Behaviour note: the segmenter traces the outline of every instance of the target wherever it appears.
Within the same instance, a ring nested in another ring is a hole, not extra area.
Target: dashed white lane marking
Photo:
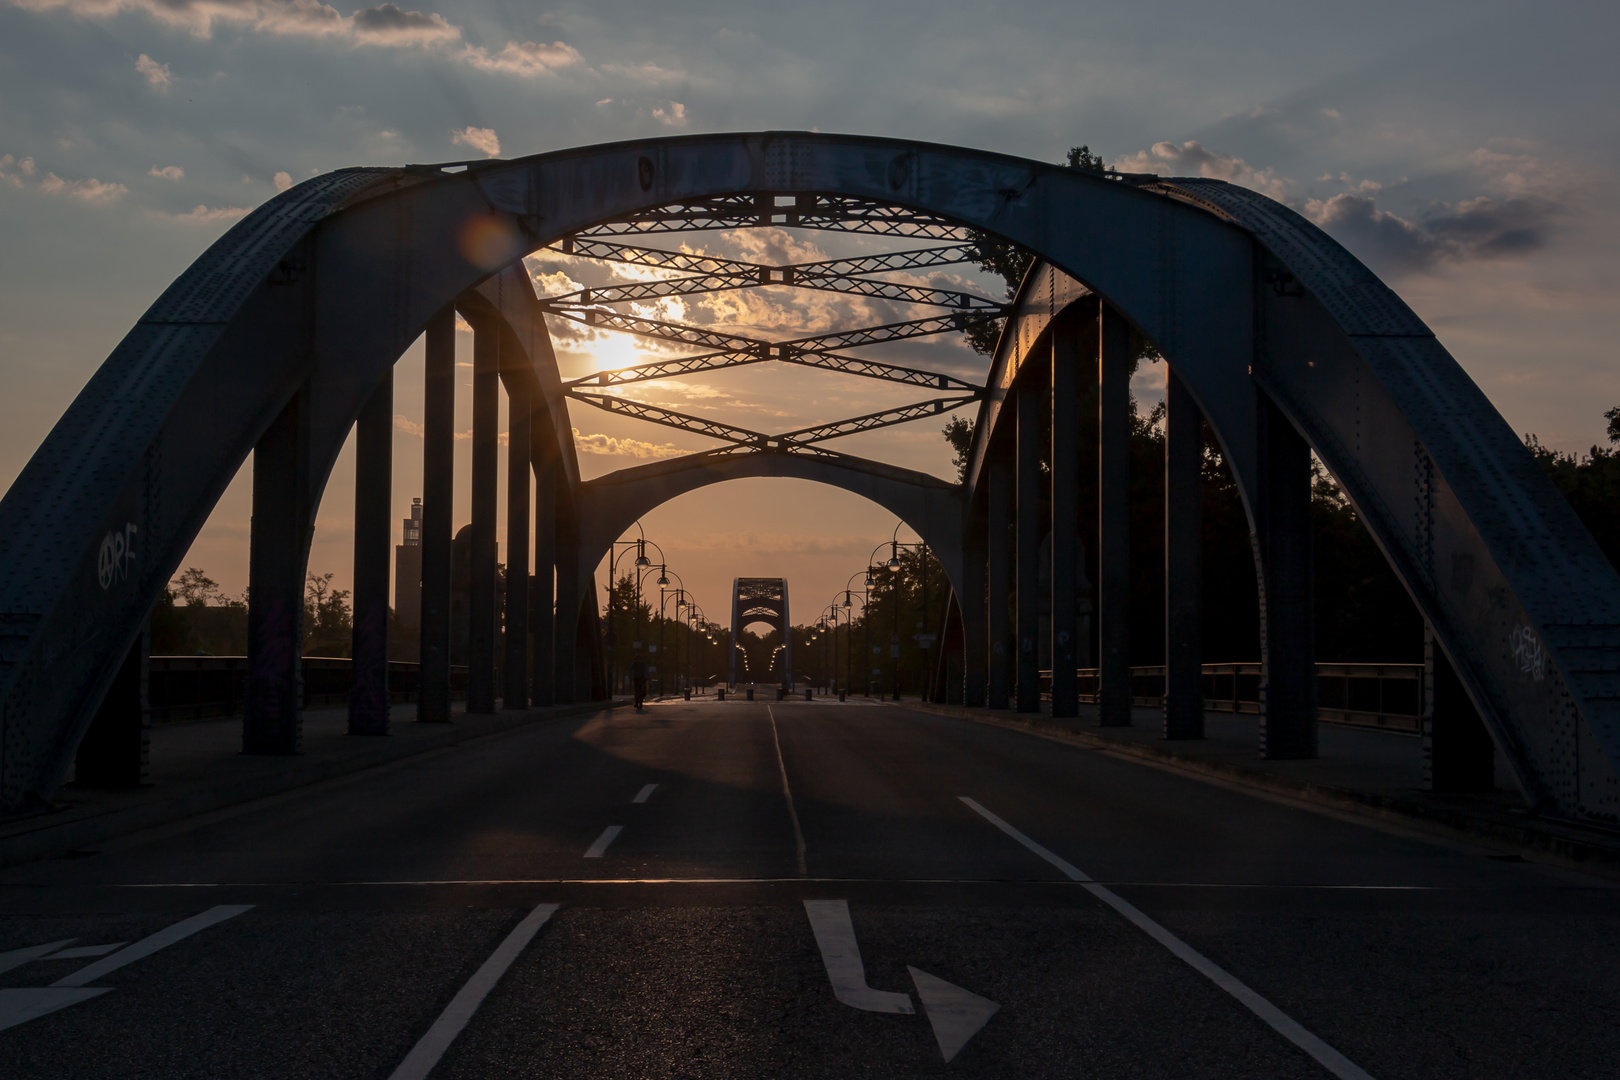
[[[800,878],[807,877],[807,850],[785,768],[785,763],[782,752],[773,711],[768,704],[767,711],[770,721],[783,789],[794,834],[796,849],[796,868]]]
[[[438,1018],[391,1075],[389,1080],[423,1080],[439,1061],[448,1047],[466,1025],[481,1003],[517,957],[560,906],[555,903],[542,903],[534,908],[509,934],[455,996]]]
[[[172,925],[128,946],[53,983],[53,987],[80,987],[184,939],[200,931],[251,910],[254,905],[218,905],[200,914]]]
[[[914,1010],[909,994],[872,989],[867,984],[864,969],[846,900],[805,900],[804,905],[837,1001],[859,1010],[883,1013],[912,1014]]]
[[[1111,907],[1217,986],[1231,995],[1258,1017],[1309,1055],[1340,1080],[1375,1080],[1371,1075],[1281,1011],[1245,984],[1195,950],[1134,906],[1069,863],[1037,843],[968,796],[960,796],[960,801],[1010,837],[1058,869],[1097,898]]]
[[[623,830],[623,825],[611,825],[604,830],[587,850],[584,854],[584,858],[601,858],[607,849],[613,841]]]
[[[638,804],[646,803],[659,786],[657,783],[649,783],[643,787],[633,799],[631,803]]]

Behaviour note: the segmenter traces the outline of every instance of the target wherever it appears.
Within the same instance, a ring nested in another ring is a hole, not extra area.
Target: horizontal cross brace
[[[792,276],[787,279],[764,280],[761,275],[710,273],[650,281],[621,283],[580,289],[573,292],[542,298],[549,304],[608,304],[749,288],[772,284],[904,302],[1000,314],[1004,305],[992,299],[961,291],[845,276]]]
[[[668,341],[718,350],[755,351],[762,347],[792,346],[796,352],[820,352],[827,349],[892,341],[959,331],[964,327],[966,313],[912,320],[810,336],[774,343],[737,335],[719,333],[694,326],[644,318],[608,309],[546,305],[546,311],[586,325],[617,330]]]
[[[971,239],[968,230],[929,214],[864,199],[811,195],[792,196],[792,204],[777,205],[775,195],[733,196],[681,202],[639,212],[586,229],[575,235],[582,238],[698,230],[728,229],[770,225],[929,238],[965,242]]]
[[[945,398],[929,400],[831,423],[787,432],[777,437],[782,441],[797,444],[811,443],[934,416],[971,403],[980,399],[982,393],[974,393],[956,398]]]
[[[677,376],[744,366],[770,361],[777,361],[909,385],[972,391],[977,389],[974,385],[950,375],[877,362],[830,352],[800,352],[790,345],[772,346],[762,342],[757,348],[748,350],[729,350],[667,360],[594,374],[570,381],[569,387],[622,385]]]
[[[764,434],[609,395],[581,393],[571,389],[570,396],[609,412],[634,417],[685,431],[735,443],[749,445],[765,445],[770,439]]]

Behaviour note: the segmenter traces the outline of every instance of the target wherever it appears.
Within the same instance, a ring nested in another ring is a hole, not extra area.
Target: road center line
[[[536,906],[508,935],[461,989],[390,1077],[390,1080],[423,1080],[440,1060],[445,1051],[466,1025],[481,1003],[517,957],[560,906],[555,903],[543,903]]]
[[[250,910],[254,905],[219,905],[197,915],[170,926],[132,944],[53,983],[52,987],[81,987],[114,971],[182,940],[202,930]]]
[[[649,783],[644,786],[633,799],[631,803],[638,804],[646,803],[659,786],[657,783]]]
[[[606,850],[616,837],[622,832],[623,826],[619,825],[607,826],[584,854],[584,858],[599,858],[603,856]]]
[[[794,833],[796,848],[796,867],[799,877],[807,877],[806,847],[786,771],[774,714],[771,707],[767,704],[767,713],[770,720],[774,744],[780,772],[784,794]]]
[[[1142,930],[1172,953],[1236,999],[1258,1017],[1309,1055],[1340,1080],[1375,1080],[1371,1075],[1280,1010],[1245,984],[1188,945],[1126,900],[1039,844],[968,796],[960,796],[960,801],[1004,833],[1055,867]]]

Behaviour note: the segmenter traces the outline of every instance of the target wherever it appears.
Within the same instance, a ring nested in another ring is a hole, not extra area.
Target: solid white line
[[[389,1080],[423,1080],[440,1060],[445,1051],[466,1025],[483,1000],[538,931],[559,907],[557,903],[542,903],[534,908],[509,934],[455,996],[430,1028],[391,1075]]]
[[[796,848],[796,867],[799,877],[807,877],[807,850],[788,779],[776,724],[771,706],[767,705],[767,711],[770,722],[785,797],[794,833]]]
[[[1130,903],[1025,835],[969,797],[961,796],[959,800],[1009,836],[1083,886],[1091,894],[1114,909],[1176,956],[1235,998],[1259,1018],[1309,1055],[1340,1080],[1374,1080],[1371,1075],[1281,1011],[1245,984],[1195,950]]]
[[[643,787],[633,799],[632,802],[636,804],[646,803],[649,798],[660,785],[656,783],[649,783]]]
[[[54,953],[65,946],[71,945],[78,938],[70,938],[26,948],[0,953],[0,974]]]
[[[157,932],[128,946],[53,983],[53,987],[81,987],[118,969],[152,954],[200,931],[250,910],[254,905],[220,905]]]
[[[846,1005],[863,1011],[911,1015],[914,1010],[909,994],[873,989],[868,985],[847,901],[841,900],[807,900],[803,902],[836,999]]]
[[[601,858],[609,846],[622,830],[624,826],[612,825],[606,828],[584,854],[584,858]]]

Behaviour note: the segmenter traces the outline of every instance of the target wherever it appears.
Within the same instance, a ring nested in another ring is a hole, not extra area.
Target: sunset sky
[[[1434,330],[1516,429],[1573,452],[1602,441],[1604,409],[1620,403],[1620,221],[1609,196],[1620,168],[1619,8],[1589,3],[1195,3],[645,4],[506,5],[469,0],[422,9],[329,7],[315,0],[0,0],[0,489],[7,487],[85,381],[163,288],[233,222],[289,184],[337,167],[516,156],[629,137],[733,130],[814,129],[955,143],[1055,162],[1081,142],[1124,170],[1219,177],[1264,191],[1314,219],[1380,273]],[[853,496],[799,482],[754,480],[708,488],[651,513],[643,525],[713,619],[727,621],[730,578],[739,574],[789,577],[797,622],[812,618],[896,525],[891,516]],[[761,365],[738,374],[642,384],[636,397],[760,430],[781,431],[922,397],[865,381]],[[664,306],[655,313],[777,338],[907,316],[897,310],[778,288]],[[587,477],[715,443],[575,405],[573,415]],[[798,261],[899,246],[870,238],[757,230],[688,237],[687,244],[754,261]],[[236,594],[247,585],[247,466],[187,557]],[[395,517],[420,493],[421,352],[413,347],[397,368]],[[352,458],[336,469],[318,522],[311,566],[347,587],[352,536]],[[832,443],[840,449],[950,476],[939,420]],[[652,357],[630,338],[555,326],[565,377]],[[982,377],[986,362],[954,338],[864,350],[866,356]],[[607,281],[602,267],[544,252],[529,263],[542,292]],[[457,525],[467,521],[467,441],[459,441]],[[955,282],[999,294],[1000,282],[954,266]],[[1164,373],[1146,369],[1137,395],[1151,401]],[[471,428],[464,381],[457,427]]]

